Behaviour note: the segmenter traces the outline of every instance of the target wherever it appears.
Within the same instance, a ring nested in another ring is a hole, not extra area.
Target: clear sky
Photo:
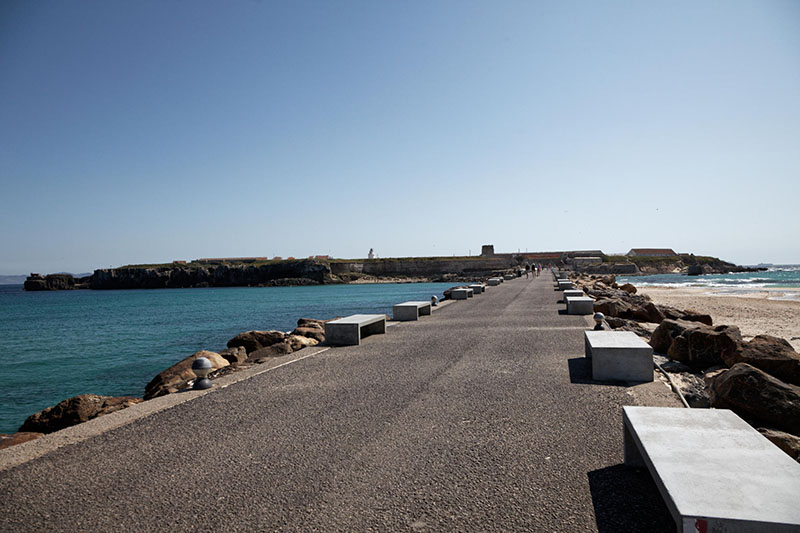
[[[0,5],[0,273],[83,271],[125,264],[227,256],[309,256],[364,257],[371,247],[382,257],[479,254],[481,244],[494,244],[496,251],[594,249],[620,253],[632,247],[668,247],[743,263],[800,261],[800,2],[760,0],[632,2],[558,1],[231,1],[3,1]]]

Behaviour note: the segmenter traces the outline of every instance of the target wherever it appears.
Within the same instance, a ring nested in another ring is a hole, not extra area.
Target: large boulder
[[[260,364],[267,362],[270,358],[279,357],[293,352],[292,345],[287,341],[277,343],[257,350],[248,354],[246,362]]]
[[[142,398],[130,397],[115,397],[90,394],[83,394],[65,400],[54,406],[47,408],[28,417],[19,429],[20,432],[51,433],[125,408],[141,402]]]
[[[697,323],[678,320],[665,319],[659,325],[653,333],[650,340],[650,344],[656,353],[665,354],[667,353],[674,339],[689,329],[695,329],[701,326]]]
[[[237,346],[232,348],[228,348],[218,353],[232,365],[238,363],[244,362],[247,358],[247,353],[246,349],[242,346]]]
[[[189,356],[155,376],[145,387],[144,399],[147,400],[157,397],[176,392],[186,387],[188,383],[196,378],[196,374],[192,370],[192,364],[197,357],[206,357],[210,362],[213,370],[228,366],[230,362],[218,353],[203,350],[195,353]]]
[[[297,327],[302,327],[317,328],[323,330],[325,326],[326,320],[306,318],[300,318],[297,322]]]
[[[637,288],[633,285],[629,283],[626,283],[619,287],[619,289],[629,293],[632,294],[636,294],[637,290]]]
[[[606,317],[606,321],[611,328],[615,330],[626,331],[631,331],[635,333],[639,336],[649,340],[652,334],[652,330],[644,326],[638,321],[615,317]],[[651,328],[655,326],[650,325]]]
[[[771,429],[759,428],[758,431],[765,437],[798,462],[800,462],[800,437],[781,431]]]
[[[616,298],[606,298],[595,301],[594,306],[594,312],[600,312],[607,316],[615,317],[630,318],[633,307],[627,302]]]
[[[682,362],[695,369],[705,369],[712,366],[724,364],[724,359],[737,351],[741,350],[742,339],[738,327],[722,325],[714,327],[700,325],[696,328],[686,330],[678,336],[674,338],[667,352],[668,357]]]
[[[750,421],[794,434],[800,434],[800,387],[785,383],[746,363],[737,363],[730,369],[717,375],[711,382],[710,391],[711,405],[716,408],[728,408]]]
[[[305,337],[313,339],[320,343],[325,341],[325,321],[316,319],[300,318],[297,323],[297,328],[291,332],[291,335]]]
[[[240,346],[244,347],[248,354],[260,349],[271,346],[275,344],[285,341],[286,333],[279,331],[271,330],[269,331],[249,331],[241,333],[227,342],[227,347],[230,348]]]
[[[687,321],[699,322],[709,326],[713,326],[713,321],[711,316],[707,314],[700,313],[696,311],[690,310],[686,310],[678,317],[682,320]],[[668,318],[672,318],[669,315]]]
[[[0,450],[19,444],[33,440],[44,435],[44,433],[34,432],[19,432],[12,434],[0,434]]]
[[[781,338],[767,335],[760,335],[748,342],[743,344],[740,351],[729,352],[725,354],[724,361],[726,365],[731,366],[741,362],[754,366],[785,382],[800,386],[800,355],[794,349],[789,342]]]
[[[666,317],[655,304],[651,302],[648,302],[644,305],[634,307],[631,312],[631,318],[638,321],[643,322],[659,323],[665,319]]]

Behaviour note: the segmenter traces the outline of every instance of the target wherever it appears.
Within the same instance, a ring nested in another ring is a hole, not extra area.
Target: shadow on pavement
[[[635,469],[620,464],[589,472],[588,477],[598,531],[602,533],[626,531],[627,532],[650,532],[655,533],[675,531],[676,526],[655,484],[646,469]]]
[[[591,359],[584,357],[579,357],[568,360],[570,378],[570,382],[574,384],[590,384],[610,386],[628,387],[630,384],[623,381],[601,381],[592,379],[592,372]]]

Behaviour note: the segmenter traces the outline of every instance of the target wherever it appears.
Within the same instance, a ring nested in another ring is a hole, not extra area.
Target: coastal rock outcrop
[[[695,369],[705,369],[712,366],[724,364],[724,359],[733,353],[741,350],[742,339],[738,327],[723,325],[712,327],[700,325],[694,329],[687,329],[682,333],[674,338],[667,352],[667,356],[672,359],[680,361]]]
[[[726,352],[723,356],[724,361],[727,366],[732,366],[741,362],[754,366],[787,383],[800,386],[800,355],[794,349],[789,342],[781,338],[767,335],[760,335],[743,344],[741,350]]]
[[[247,353],[246,349],[242,346],[235,346],[237,347],[228,348],[218,353],[224,358],[232,365],[243,362],[247,359]]]
[[[316,319],[300,318],[297,323],[297,327],[290,334],[294,336],[301,336],[313,339],[320,343],[325,342],[325,332],[324,325],[326,321]]]
[[[51,433],[125,408],[141,402],[142,398],[130,397],[115,397],[90,394],[83,394],[65,400],[54,406],[45,409],[28,417],[19,429],[20,432]]]
[[[800,387],[783,382],[765,372],[745,363],[737,363],[730,369],[719,374],[711,381],[710,392],[712,406],[718,408],[729,408],[741,416],[758,424],[767,426],[794,434],[800,435]]]
[[[227,348],[244,347],[248,354],[284,341],[287,336],[284,332],[274,330],[262,331],[253,330],[241,333],[227,342]]]
[[[229,361],[216,352],[202,350],[189,356],[155,376],[145,387],[144,399],[147,400],[157,397],[176,392],[187,386],[190,381],[194,380],[196,376],[191,367],[195,359],[199,357],[205,357],[210,361],[213,370],[228,366]]]

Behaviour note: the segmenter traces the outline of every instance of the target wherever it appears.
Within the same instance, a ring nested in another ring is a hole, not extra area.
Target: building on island
[[[633,248],[625,255],[630,256],[641,256],[654,257],[673,256],[678,255],[674,250],[670,249],[646,248]]]

